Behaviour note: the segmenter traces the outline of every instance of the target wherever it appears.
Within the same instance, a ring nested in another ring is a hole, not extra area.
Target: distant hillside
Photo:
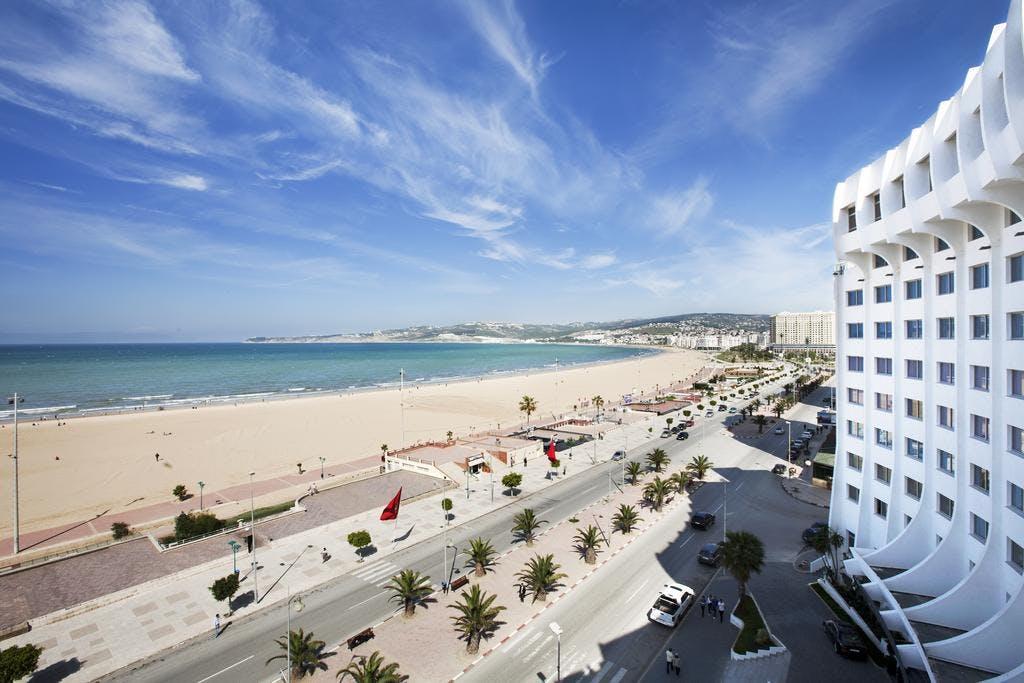
[[[760,333],[769,329],[769,315],[714,313],[691,313],[657,318],[620,320],[609,322],[578,322],[563,324],[543,324],[488,322],[469,322],[445,326],[418,326],[361,333],[317,335],[288,337],[252,337],[245,341],[252,343],[354,343],[408,341],[550,342],[555,341],[571,342],[580,341],[595,343],[604,339],[605,333],[609,337],[620,337],[624,334],[666,336],[677,334],[711,334]]]

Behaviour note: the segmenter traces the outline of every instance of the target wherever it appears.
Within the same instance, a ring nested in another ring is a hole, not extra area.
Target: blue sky
[[[109,340],[231,340],[253,335],[313,334],[471,320],[550,322],[615,319],[699,311],[756,312],[830,307],[832,254],[828,221],[834,183],[897,143],[960,87],[967,68],[981,61],[992,26],[1005,20],[1008,0],[822,0],[755,2],[241,2],[9,2],[0,4],[0,263],[4,276],[0,341]]]

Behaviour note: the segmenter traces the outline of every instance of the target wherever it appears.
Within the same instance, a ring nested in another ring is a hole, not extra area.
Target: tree
[[[559,572],[560,565],[554,562],[553,554],[546,555],[536,555],[528,561],[522,570],[516,574],[515,578],[525,585],[528,592],[532,593],[535,601],[545,601],[547,593],[553,591],[557,586],[560,579],[565,578],[566,574]]]
[[[382,457],[387,455],[387,454],[389,450],[388,444],[385,443],[381,444],[380,449],[382,453]]]
[[[481,537],[470,539],[469,552],[469,558],[467,562],[467,566],[473,566],[476,576],[480,577],[485,575],[487,570],[495,564],[494,559],[496,551],[490,541]]]
[[[671,461],[664,450],[660,448],[656,448],[646,456],[646,460],[650,466],[655,470],[653,471],[660,473],[663,467],[664,467]]]
[[[397,574],[392,576],[386,588],[393,593],[390,600],[401,603],[404,609],[404,617],[412,617],[415,611],[416,604],[434,591],[429,578],[414,570],[406,569]]]
[[[672,487],[669,481],[660,478],[656,476],[654,480],[646,485],[643,492],[644,498],[650,501],[656,511],[660,511],[665,499],[671,491]]]
[[[763,432],[763,428],[767,423],[767,418],[763,415],[759,414],[753,417],[754,422],[758,427],[758,432],[759,434]]]
[[[290,651],[291,669],[292,677],[301,678],[318,670],[327,670],[328,666],[324,660],[325,656],[323,652],[325,645],[324,641],[315,640],[312,632],[306,633],[301,629],[290,631],[287,642],[283,639],[274,640],[285,653],[275,655],[267,660],[265,664],[270,664],[273,660],[283,659],[287,660]]]
[[[698,411],[703,411],[705,407],[702,403],[699,403],[697,406]]]
[[[689,486],[692,480],[692,475],[684,470],[673,474],[669,479],[670,484],[675,488],[678,493],[683,494]]]
[[[119,540],[128,536],[131,535],[132,531],[129,525],[124,522],[113,522],[111,525],[111,529],[112,535],[115,540]]]
[[[737,580],[739,593],[741,600],[746,594],[747,583],[754,573],[760,573],[764,564],[764,546],[761,540],[754,534],[744,531],[728,531],[722,547],[722,566]]]
[[[583,555],[586,563],[591,565],[596,563],[596,558],[597,550],[602,540],[599,529],[591,524],[585,529],[577,528],[577,533],[573,540],[577,544],[577,548]]]
[[[337,672],[336,676],[343,680],[348,676],[356,683],[403,683],[408,680],[408,676],[400,674],[398,662],[386,663],[379,651],[375,651],[368,657],[358,658],[349,663],[347,667]]]
[[[704,454],[692,457],[691,462],[686,465],[686,470],[692,473],[695,478],[702,481],[706,475],[715,465]]]
[[[516,536],[518,540],[524,541],[528,547],[532,547],[533,543],[536,538],[536,533],[542,523],[547,523],[546,520],[539,520],[532,509],[528,508],[514,516],[512,532]]]
[[[239,588],[239,577],[237,573],[232,573],[224,577],[217,579],[209,588],[215,600],[219,602],[227,600],[228,607],[229,611],[231,607],[231,600]]]
[[[597,395],[592,398],[592,403],[597,411],[599,414],[605,403],[603,396]]]
[[[688,418],[692,415],[692,411],[688,409],[684,409],[682,412],[684,416]]]
[[[502,486],[510,490],[510,495],[515,495],[515,493],[522,482],[522,474],[517,472],[511,472],[504,475],[501,480]]]
[[[225,523],[210,512],[194,512],[188,513],[182,512],[175,519],[175,540],[180,542],[198,536],[214,532],[224,527]]]
[[[452,430],[448,430],[446,434],[447,442],[450,442],[449,443],[453,441],[453,432]]]
[[[178,501],[183,501],[190,497],[184,484],[178,484],[172,489],[172,494],[180,500]]]
[[[666,419],[666,428],[671,429],[671,426],[674,421],[674,418],[670,417]]]
[[[643,467],[639,462],[631,461],[625,466],[625,471],[630,477],[632,485],[636,485],[641,477],[643,476]]]
[[[20,646],[16,645],[0,650],[0,683],[12,683],[35,672],[38,666],[38,660],[44,648],[31,644]]]
[[[498,614],[506,608],[493,604],[497,596],[481,591],[478,584],[472,584],[469,591],[462,593],[460,602],[449,606],[459,612],[458,616],[451,617],[457,632],[467,640],[467,652],[472,655],[478,652],[481,639],[496,630],[500,624],[497,619]]]
[[[624,534],[629,534],[637,525],[639,521],[639,515],[634,506],[624,504],[620,504],[618,510],[612,518],[613,528]]]
[[[844,541],[843,537],[832,528],[827,526],[819,528],[812,538],[810,544],[812,548],[826,558],[826,570],[829,580],[834,584],[838,575],[839,560],[839,550],[843,547]]]
[[[443,498],[441,502],[441,506],[444,513],[444,516],[447,524],[451,517],[450,512],[452,510],[453,504],[452,500],[449,498]]]
[[[371,544],[372,540],[368,531],[364,530],[361,530],[348,533],[347,542],[355,548],[360,562],[363,561],[363,549]]]
[[[520,401],[519,406],[519,411],[525,413],[528,425],[531,414],[537,411],[537,403],[534,398],[524,394]]]

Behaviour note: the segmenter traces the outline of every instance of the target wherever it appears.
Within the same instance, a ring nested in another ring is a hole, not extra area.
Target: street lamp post
[[[241,547],[240,544],[233,540],[229,540],[228,544],[232,551],[233,571],[234,574],[238,574],[239,572],[236,559],[237,550]]]
[[[254,501],[253,484],[254,472],[249,472],[250,482],[250,498],[251,516],[250,531],[252,539],[252,572],[254,584],[254,602],[259,603],[258,582],[258,565],[256,549],[257,543],[255,532]]]
[[[14,406],[13,410],[14,416],[13,447],[13,552],[15,554],[20,553],[19,518],[19,494],[18,455],[18,408],[19,404],[24,402],[24,398],[15,393],[13,396],[8,398],[8,404]]]
[[[787,425],[787,460],[788,464],[792,465],[792,450],[791,427],[791,421],[786,421]]]
[[[324,471],[325,457],[321,456],[319,458],[321,465],[321,479],[324,479]]]
[[[204,510],[203,501],[203,489],[205,485],[204,481],[198,481],[198,485],[200,490],[200,511]]]
[[[287,595],[286,609],[287,613],[286,621],[287,625],[286,641],[287,665],[287,672],[286,681],[291,682],[291,639],[290,616],[294,602],[294,608],[297,613],[302,611],[304,605],[300,596],[290,597],[290,587],[286,585]]]
[[[556,644],[556,682],[560,683],[561,679],[560,668],[560,637],[563,631],[559,624],[556,622],[551,622],[549,625],[549,629],[555,634],[557,639]]]

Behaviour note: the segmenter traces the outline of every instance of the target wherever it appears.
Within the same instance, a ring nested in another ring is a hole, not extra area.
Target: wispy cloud
[[[470,20],[470,25],[478,32],[490,49],[499,59],[507,64],[521,81],[527,86],[531,94],[535,96],[550,62],[546,55],[536,53],[527,36],[525,23],[519,15],[512,0],[500,0],[496,2],[476,2],[472,0],[466,0],[462,5],[465,9]]]
[[[690,186],[684,189],[656,196],[651,199],[648,217],[648,224],[663,236],[677,236],[694,223],[706,217],[711,210],[714,200],[709,188],[709,180],[704,177],[699,177]]]

